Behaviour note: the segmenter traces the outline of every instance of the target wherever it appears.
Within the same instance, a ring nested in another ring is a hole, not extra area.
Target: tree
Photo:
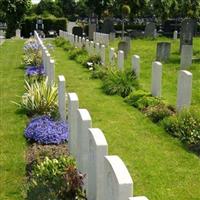
[[[49,14],[53,15],[57,17],[61,17],[63,16],[63,12],[61,8],[58,3],[59,2],[56,2],[52,0],[41,0],[39,4],[37,6],[35,10],[37,15],[49,15]]]
[[[196,18],[200,17],[200,0],[178,0],[180,4],[181,1],[181,8],[180,8],[182,12],[181,13],[182,17],[187,17]]]
[[[90,12],[91,13],[89,14],[94,13],[100,18],[101,14],[108,8],[111,2],[111,0],[85,0],[85,4],[88,8]]]
[[[57,0],[58,5],[59,5],[62,10],[63,14],[65,17],[70,19],[71,17],[75,15],[75,9],[76,5],[75,0]]]
[[[7,26],[6,37],[11,37],[15,35],[15,30],[18,28],[20,28],[21,23],[26,13],[31,5],[31,1],[29,0],[0,0],[0,5],[1,9],[5,12]]]
[[[164,20],[170,17],[171,14],[170,11],[174,12],[172,13],[177,13],[178,9],[178,4],[177,0],[152,0],[149,2],[153,8],[153,10],[155,14],[156,17],[162,20]]]

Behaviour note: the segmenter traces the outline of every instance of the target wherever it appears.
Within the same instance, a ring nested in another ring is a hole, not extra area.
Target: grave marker
[[[58,78],[58,104],[60,117],[62,121],[66,121],[66,102],[65,87],[65,77],[63,75],[59,75]]]
[[[121,50],[119,50],[118,53],[118,68],[121,70],[123,70],[124,66],[124,52]]]
[[[170,57],[171,43],[167,42],[160,42],[158,43],[157,44],[157,50],[156,57],[156,61],[162,61],[166,62],[169,58]]]
[[[78,127],[77,121],[78,115],[77,111],[79,107],[79,102],[78,97],[76,93],[68,93],[68,113],[69,131],[69,148],[70,154],[76,158],[78,158],[78,138],[77,125]]]
[[[139,78],[140,72],[140,57],[137,55],[133,55],[132,58],[132,68],[135,73],[137,78]]]
[[[108,145],[104,135],[100,129],[96,128],[92,128],[90,129],[89,130],[89,164],[88,183],[88,196],[90,200],[100,200],[104,199],[103,193],[104,183],[104,176],[103,178],[104,170],[104,158],[108,153]]]
[[[162,64],[159,62],[153,62],[152,65],[152,77],[151,92],[153,96],[161,97],[159,96],[161,96],[162,82]]]
[[[104,163],[104,200],[123,200],[127,199],[132,196],[133,190],[133,184],[132,179],[126,167],[122,161],[118,156],[105,156]]]
[[[189,108],[190,104],[191,104],[192,90],[192,73],[189,72],[185,70],[181,70],[179,73],[178,82],[177,99],[177,110],[180,111],[184,108]]]

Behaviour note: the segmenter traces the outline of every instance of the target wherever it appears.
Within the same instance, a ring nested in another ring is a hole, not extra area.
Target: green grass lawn
[[[107,139],[109,146],[109,155],[119,155],[125,163],[129,170],[134,182],[134,195],[145,195],[151,200],[189,200],[187,199],[195,200],[200,199],[200,159],[195,155],[187,151],[179,141],[170,136],[160,127],[154,124],[140,112],[123,102],[123,98],[116,96],[107,96],[101,92],[101,81],[97,80],[91,80],[89,71],[73,61],[69,61],[67,57],[67,53],[60,48],[56,48],[53,54],[56,61],[56,76],[63,74],[66,78],[67,92],[75,92],[78,94],[80,102],[80,107],[88,109],[92,117],[93,127],[98,127],[103,131]],[[148,84],[144,85],[144,87],[148,88]],[[149,68],[151,67],[151,63],[149,63]]]
[[[24,71],[21,67],[21,60],[22,50],[24,42],[23,40],[6,40],[0,47],[0,101],[0,200],[19,200],[23,199],[22,191],[23,189],[23,182],[25,171],[25,154],[26,144],[25,140],[23,136],[23,132],[27,118],[23,115],[18,113],[16,105],[12,104],[11,101],[19,101],[19,98],[15,96],[17,95],[21,96],[23,92]]]
[[[171,53],[169,61],[163,64],[163,76],[162,95],[171,105],[176,105],[177,81],[178,76],[178,72],[180,69],[179,41],[180,40],[175,41],[171,39],[161,37],[155,40],[145,39],[133,39],[131,43],[131,50],[127,59],[125,62],[125,67],[130,69],[131,65],[131,59],[132,55],[139,55],[141,60],[141,65],[140,84],[146,91],[150,91],[151,85],[151,70],[152,62],[155,61],[156,53],[156,48],[157,42],[171,42]],[[194,58],[198,58],[198,60],[196,59],[188,70],[193,74],[193,79],[192,102],[192,107],[200,111],[200,37],[198,38],[194,38],[193,45],[193,50]],[[110,47],[114,47],[116,51],[119,40],[116,40],[110,44]],[[108,49],[107,52],[108,54]]]

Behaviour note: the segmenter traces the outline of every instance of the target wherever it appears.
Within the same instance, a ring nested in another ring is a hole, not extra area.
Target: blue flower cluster
[[[44,73],[44,68],[42,64],[40,67],[32,66],[28,66],[26,70],[26,74],[27,76],[31,76],[38,75],[42,76],[46,73]]]
[[[30,50],[35,52],[39,50],[40,48],[40,47],[37,42],[33,41],[30,42],[29,41],[26,45],[25,43],[24,50],[25,52],[30,51]]]
[[[68,139],[68,129],[69,131],[68,125],[66,122],[60,121],[55,121],[49,117],[47,116],[39,116],[39,117],[32,119],[30,123],[28,125],[25,130],[25,136],[28,140],[37,142],[41,144],[58,144],[62,143]]]

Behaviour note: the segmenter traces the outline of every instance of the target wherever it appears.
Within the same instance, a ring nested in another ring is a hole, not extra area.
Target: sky
[[[35,4],[40,2],[40,0],[32,0],[32,3]]]

